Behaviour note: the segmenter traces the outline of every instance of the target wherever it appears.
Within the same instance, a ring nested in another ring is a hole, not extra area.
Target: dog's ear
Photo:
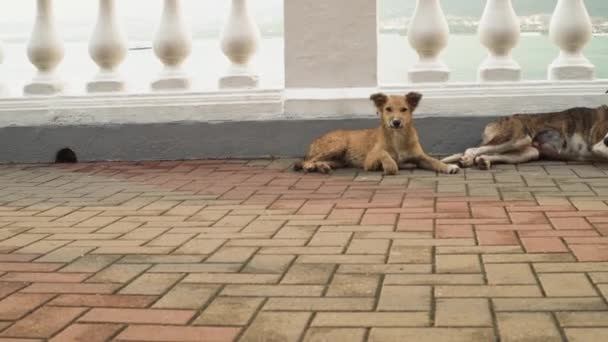
[[[405,96],[407,104],[409,105],[411,111],[412,111],[417,108],[422,98],[422,94],[415,92],[410,92]]]
[[[388,96],[382,93],[375,93],[377,94],[373,94],[370,96],[370,100],[372,100],[377,108],[380,109],[386,104],[388,100]]]

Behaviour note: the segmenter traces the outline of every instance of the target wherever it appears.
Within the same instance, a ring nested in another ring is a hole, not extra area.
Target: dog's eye
[[[406,108],[401,108],[401,112],[405,113],[406,112],[409,110]]]
[[[392,107],[386,107],[385,111],[386,110],[388,112],[392,112],[393,108],[392,110]]]

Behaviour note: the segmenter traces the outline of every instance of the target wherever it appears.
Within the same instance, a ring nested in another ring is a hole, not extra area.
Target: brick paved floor
[[[471,170],[451,177],[423,171],[404,171],[396,178],[345,170],[329,176],[297,174],[287,170],[290,161],[200,161],[188,162],[83,164],[68,167],[48,166],[0,166],[0,340],[103,341],[435,341],[608,341],[608,165],[532,164],[518,167],[502,166],[490,172]]]

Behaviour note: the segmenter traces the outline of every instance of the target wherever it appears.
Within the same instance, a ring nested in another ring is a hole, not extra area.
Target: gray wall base
[[[80,126],[6,127],[0,129],[0,163],[41,163],[54,162],[56,154],[61,148],[70,148],[77,154],[79,161],[118,161],[171,160],[220,158],[301,157],[313,138],[335,129],[353,129],[375,127],[378,123],[377,119],[357,119],[323,120],[308,120],[247,121],[214,123],[204,122],[185,122],[181,123]],[[441,118],[440,117],[416,119],[416,125],[424,147],[430,154],[446,154],[460,152],[479,143],[483,127],[496,117],[460,117]]]

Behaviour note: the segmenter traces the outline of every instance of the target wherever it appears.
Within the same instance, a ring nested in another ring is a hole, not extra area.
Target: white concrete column
[[[125,90],[125,83],[118,71],[118,67],[124,60],[127,54],[127,39],[125,34],[119,24],[116,13],[114,0],[99,0],[99,7],[97,23],[89,42],[89,53],[94,62],[98,65],[100,69],[97,75],[87,85],[87,92],[119,92]]]
[[[52,0],[37,0],[37,14],[33,30],[27,48],[28,59],[37,68],[38,72],[32,81],[24,87],[24,95],[54,95],[61,92],[64,86],[63,82],[59,79],[55,73],[56,68],[64,58],[64,47],[55,27],[53,12],[53,5]]]
[[[0,72],[0,96],[6,96],[8,92],[7,93],[7,89],[4,83],[1,74],[2,76],[1,70]],[[4,58],[2,41],[0,41],[0,66],[1,68]]]
[[[353,88],[377,87],[377,66],[378,44],[377,5],[376,0],[286,0],[284,5],[285,49],[285,82],[287,88]]]
[[[409,80],[414,83],[423,82],[444,82],[448,81],[450,73],[448,66],[441,60],[440,55],[443,49],[447,46],[449,37],[449,27],[441,6],[440,0],[417,0],[417,4],[415,9],[414,14],[408,29],[408,39],[410,44],[417,52],[419,56],[419,60],[408,72]]]
[[[550,29],[550,38],[560,49],[560,54],[549,67],[548,76],[549,80],[591,80],[595,78],[594,66],[584,55],[582,51],[584,47],[592,37],[592,24],[583,0],[558,0],[556,8],[551,20]]]
[[[180,0],[165,0],[163,12],[160,24],[154,42],[154,51],[156,55],[163,64],[164,68],[157,80],[150,85],[153,90],[181,90],[188,89],[191,84],[191,79],[181,68],[182,63],[187,59],[191,52],[192,48],[191,34],[185,24],[182,13]]]
[[[486,6],[480,23],[478,31],[481,43],[488,49],[488,56],[481,64],[478,71],[478,78],[480,82],[506,81],[519,81],[521,78],[521,66],[511,57],[511,50],[517,45],[520,35],[520,23],[510,0],[487,0]]]
[[[258,49],[260,38],[260,32],[258,27],[250,13],[248,7],[248,0],[232,0],[230,12],[226,23],[221,35],[221,48],[226,57],[231,61],[231,65],[225,76],[221,77],[219,81],[220,88],[252,88],[258,85],[259,77],[250,64],[251,59]]]

